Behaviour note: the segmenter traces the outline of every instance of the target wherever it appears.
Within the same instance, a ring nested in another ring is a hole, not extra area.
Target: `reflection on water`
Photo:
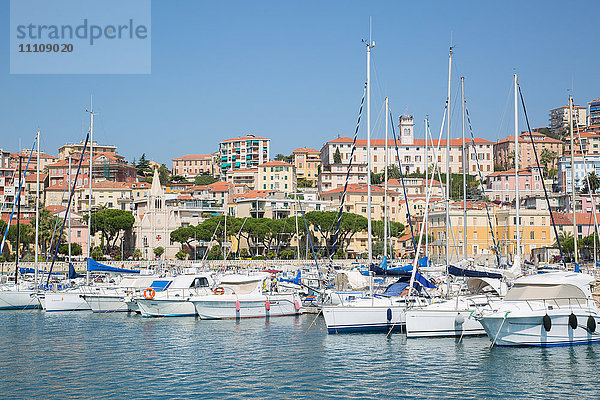
[[[362,334],[328,335],[321,318],[309,329],[315,315],[246,320],[202,321],[196,318],[146,319],[127,314],[49,313],[35,311],[9,311],[0,313],[0,336],[4,345],[0,357],[0,398],[125,398],[148,399],[193,398],[299,398],[304,399],[327,398],[362,399],[368,398],[461,399],[503,398],[592,398],[599,394],[596,376],[600,361],[599,345],[543,349],[533,348],[490,348],[487,337],[465,338],[460,342],[452,338],[407,340],[403,334]]]

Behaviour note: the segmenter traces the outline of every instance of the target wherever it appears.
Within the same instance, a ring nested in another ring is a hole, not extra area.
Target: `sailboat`
[[[38,258],[39,208],[39,190],[40,146],[40,131],[38,130],[35,141],[29,156],[25,170],[26,172],[33,155],[33,149],[37,148],[37,157],[36,212],[35,253],[35,282],[33,283],[18,280],[20,271],[18,266],[19,256],[19,247],[20,231],[19,233],[21,196],[24,180],[22,173],[21,157],[19,157],[18,173],[19,187],[13,208],[17,207],[17,239],[15,263],[15,271],[14,284],[9,284],[8,282],[4,285],[0,286],[0,309],[24,309],[37,308],[41,305],[35,295],[38,275]],[[3,248],[12,218],[12,212],[2,243]]]
[[[505,273],[515,277],[520,269],[520,260],[519,211],[519,196],[517,183],[516,203],[517,217],[516,227],[517,231],[516,253],[512,269],[504,271],[491,269],[479,270],[455,267],[448,263],[447,275],[463,276],[467,279],[464,293],[457,293],[447,299],[433,302],[432,304],[419,309],[411,309],[406,312],[406,329],[407,337],[463,336],[484,335],[485,331],[480,322],[474,318],[474,313],[484,307],[492,307],[494,303],[499,303],[507,291],[507,285],[503,278]],[[464,257],[467,258],[466,233],[467,227],[466,190],[463,184],[464,224]],[[515,101],[515,141],[518,140],[517,89],[517,78],[515,73],[514,79]],[[463,114],[463,161],[466,157],[464,129],[465,104],[464,93],[464,81],[461,77]],[[518,157],[515,157],[515,166],[516,182],[518,182]],[[463,183],[465,178],[466,162],[463,166]],[[450,49],[450,66],[452,55],[452,49]],[[518,149],[518,141],[514,148]],[[449,140],[449,132],[446,140]]]

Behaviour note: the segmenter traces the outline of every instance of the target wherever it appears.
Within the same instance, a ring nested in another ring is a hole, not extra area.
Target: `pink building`
[[[489,200],[496,200],[506,202],[512,202],[515,198],[516,184],[515,169],[511,169],[506,171],[499,171],[492,173],[488,176],[486,188],[486,194]],[[523,198],[531,196],[544,195],[542,176],[539,170],[533,167],[519,171],[519,185],[520,197]]]

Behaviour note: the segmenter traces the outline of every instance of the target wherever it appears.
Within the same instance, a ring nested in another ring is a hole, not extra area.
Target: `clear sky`
[[[401,112],[415,115],[417,137],[422,135],[422,120],[429,114],[433,133],[437,136],[447,89],[448,48],[451,34],[455,45],[454,94],[460,76],[465,76],[467,99],[476,135],[495,141],[511,133],[512,104],[507,102],[514,70],[518,72],[533,127],[547,126],[549,109],[566,104],[571,86],[576,103],[583,105],[600,94],[597,18],[600,13],[600,2],[530,1],[277,1],[229,1],[225,2],[156,0],[152,2],[152,73],[148,75],[9,75],[9,40],[0,40],[0,111],[1,148],[16,151],[21,137],[23,147],[29,147],[37,127],[43,131],[42,149],[55,155],[60,144],[82,140],[82,123],[87,127],[90,96],[94,97],[94,109],[102,114],[96,118],[95,139],[104,144],[115,144],[128,161],[144,153],[150,158],[171,165],[171,159],[184,154],[216,152],[219,140],[251,133],[271,138],[271,152],[288,154],[297,147],[318,148],[338,134],[352,136],[366,73],[364,40],[368,37],[370,15],[373,19],[373,102],[372,107],[373,137],[382,137],[381,121],[377,122],[383,97],[388,95],[395,120]],[[7,36],[9,21],[9,1],[0,2],[1,30]],[[454,132],[459,133],[458,110],[454,114]]]

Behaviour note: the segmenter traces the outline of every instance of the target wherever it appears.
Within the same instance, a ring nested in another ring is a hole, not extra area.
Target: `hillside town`
[[[24,180],[20,204],[21,243],[25,258],[33,246],[32,231],[36,201],[43,207],[40,217],[42,254],[47,251],[57,220],[64,217],[72,190],[69,237],[75,248],[74,255],[85,258],[90,250],[95,259],[122,260],[252,258],[311,259],[313,250],[318,257],[364,258],[367,250],[367,188],[368,170],[366,140],[339,136],[330,138],[317,148],[299,147],[286,154],[271,154],[271,139],[250,133],[212,143],[198,145],[198,154],[176,154],[168,165],[148,159],[145,153],[128,162],[117,150],[117,144],[92,143],[91,161],[89,145],[84,153],[84,142],[63,144],[54,155],[32,149],[0,150],[0,200],[3,226],[9,222],[21,176]],[[557,255],[555,225],[567,257],[573,252],[573,236],[577,238],[582,259],[590,258],[598,208],[594,195],[600,187],[600,98],[573,108],[573,136],[570,132],[569,104],[549,111],[549,126],[494,141],[478,137],[463,139],[451,139],[447,158],[445,138],[440,141],[415,137],[413,115],[400,115],[397,120],[399,139],[375,139],[371,141],[371,199],[375,257],[382,254],[384,233],[381,222],[387,214],[393,258],[407,258],[414,254],[413,240],[422,223],[427,226],[427,252],[432,258],[445,256],[446,162],[450,172],[450,218],[453,252],[477,259],[491,258],[497,251],[510,253],[515,247],[515,188],[519,186],[522,248],[524,258],[533,262],[546,262]],[[15,232],[9,234],[3,257],[6,261],[14,257]],[[518,183],[514,169],[515,145],[518,141],[519,166]],[[427,189],[430,188],[430,213],[424,222]],[[435,147],[442,149],[437,154],[437,170],[432,169]],[[576,192],[575,211],[570,200],[573,187]],[[463,167],[466,174],[466,196],[463,196]],[[571,182],[572,161],[575,181]],[[334,224],[341,222],[337,235]],[[553,210],[552,222],[547,203]],[[89,231],[90,207],[92,223]]]

